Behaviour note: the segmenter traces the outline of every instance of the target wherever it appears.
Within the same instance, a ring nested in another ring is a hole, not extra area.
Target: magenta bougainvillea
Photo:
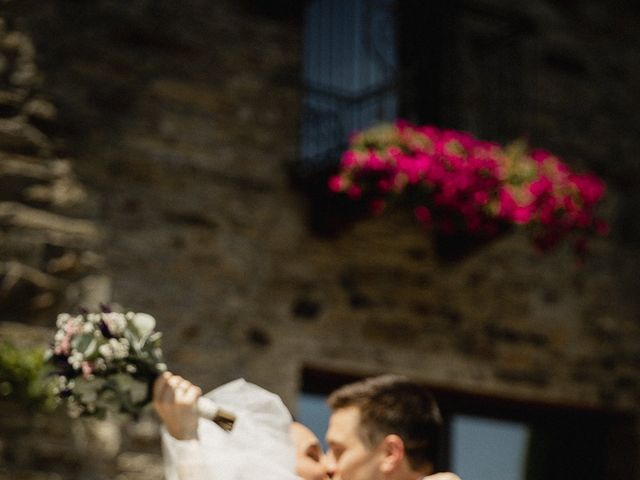
[[[595,216],[595,210],[605,191],[605,183],[594,175],[575,173],[556,156],[544,150],[530,150],[525,142],[518,141],[506,146],[480,140],[467,133],[428,126],[416,126],[401,120],[393,124],[380,125],[353,135],[348,150],[343,153],[338,174],[329,179],[329,188],[354,200],[367,202],[373,212],[379,213],[390,203],[399,203],[409,206],[420,223],[435,232],[446,235],[462,234],[490,238],[511,224],[526,226],[536,246],[542,250],[549,250],[571,234],[577,251],[583,252],[588,235],[607,233],[607,223]]]

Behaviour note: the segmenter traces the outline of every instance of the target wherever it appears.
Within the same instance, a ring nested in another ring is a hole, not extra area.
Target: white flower
[[[94,363],[94,370],[100,372],[98,371],[102,371],[106,370],[107,366],[104,358],[97,358]]]
[[[81,352],[75,351],[68,357],[68,363],[75,369],[79,369],[81,365],[82,361],[84,361],[84,356]]]
[[[87,334],[91,333],[95,331],[95,328],[93,323],[88,322],[84,324],[82,330],[83,333]]]
[[[59,329],[63,327],[67,321],[71,318],[69,314],[65,313],[62,313],[57,316],[56,325]]]
[[[98,347],[98,351],[104,360],[109,361],[113,359],[114,357],[114,352],[112,347],[109,342],[105,344],[101,345]]]
[[[78,398],[84,404],[97,401],[98,396],[97,390],[103,386],[103,382],[99,382],[90,380],[86,380],[82,379],[77,381],[73,392]]]
[[[57,330],[54,336],[54,341],[57,343],[61,342],[64,338],[65,336],[65,332],[61,330]]]
[[[67,389],[68,383],[68,382],[67,378],[63,376],[59,376],[58,379],[58,387],[61,391]]]
[[[100,320],[102,315],[94,313],[91,313],[87,315],[87,320],[91,322],[97,324]]]
[[[135,365],[131,364],[127,364],[125,368],[127,372],[133,374],[137,372],[137,369]]]
[[[113,354],[114,359],[122,359],[127,357],[129,353],[129,349],[130,345],[127,339],[123,338],[119,339],[111,338],[109,341],[109,346],[111,347]]]
[[[102,408],[112,412],[118,412],[120,405],[120,401],[117,395],[111,390],[104,390],[98,397],[96,404],[97,408]]]
[[[148,392],[148,387],[146,383],[140,381],[134,380],[129,390],[130,397],[132,401],[136,404],[142,402],[146,399]]]
[[[106,313],[102,314],[102,318],[109,330],[112,335],[118,336],[122,334],[126,328],[127,324],[126,320],[123,314],[119,313],[111,312],[113,313]]]
[[[68,322],[72,324],[75,329],[79,329],[84,322],[85,320],[83,316],[84,315],[78,315],[74,317],[71,317]]]

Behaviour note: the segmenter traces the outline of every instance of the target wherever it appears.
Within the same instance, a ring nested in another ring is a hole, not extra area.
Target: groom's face
[[[380,478],[379,465],[382,457],[377,448],[370,448],[365,445],[359,435],[360,413],[358,407],[346,407],[334,411],[330,418],[326,439],[329,448],[326,459],[327,469],[333,480],[375,480]]]

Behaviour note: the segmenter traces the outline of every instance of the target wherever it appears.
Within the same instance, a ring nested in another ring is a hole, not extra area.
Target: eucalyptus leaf
[[[114,385],[116,391],[121,392],[127,392],[132,388],[135,381],[130,375],[122,373],[118,373],[120,374],[115,374],[110,377],[110,379]]]
[[[132,324],[131,328],[127,329],[124,333],[124,337],[129,341],[130,345],[137,354],[140,355],[143,343],[140,338],[136,328]]]
[[[148,385],[143,382],[138,380],[134,380],[131,385],[129,391],[131,399],[134,404],[139,404],[144,401],[147,397],[148,391]]]
[[[106,414],[107,411],[115,413],[119,412],[120,401],[119,397],[114,391],[110,390],[103,390],[99,396],[96,402],[96,406],[99,412]]]
[[[85,334],[75,337],[72,341],[72,345],[74,349],[81,353],[86,357],[93,355],[96,351],[97,347],[97,343],[95,337],[91,334]]]
[[[79,378],[76,381],[73,391],[77,398],[83,403],[95,402],[98,398],[98,394],[104,385],[105,383],[104,379],[97,378],[90,380]]]

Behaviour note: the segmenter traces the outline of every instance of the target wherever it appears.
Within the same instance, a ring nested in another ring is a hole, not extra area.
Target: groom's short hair
[[[413,470],[421,470],[435,462],[442,425],[442,418],[435,399],[425,387],[404,377],[396,375],[381,375],[346,385],[333,392],[328,399],[329,406],[333,411],[349,407],[358,407],[360,414],[359,434],[365,446],[372,448],[376,446],[389,434],[397,434],[403,441],[407,458]]]

